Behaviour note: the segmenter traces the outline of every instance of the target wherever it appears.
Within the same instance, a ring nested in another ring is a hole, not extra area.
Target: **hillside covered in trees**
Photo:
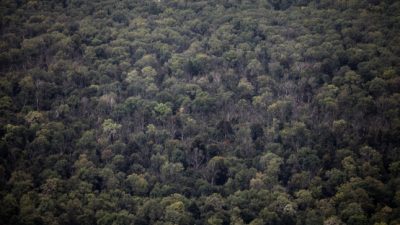
[[[399,225],[400,219],[400,2],[395,0],[163,0],[0,0],[0,225],[148,225],[244,225]]]

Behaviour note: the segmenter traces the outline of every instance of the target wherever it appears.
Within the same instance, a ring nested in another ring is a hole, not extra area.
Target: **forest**
[[[308,225],[400,225],[400,1],[389,0],[0,0],[0,225]]]

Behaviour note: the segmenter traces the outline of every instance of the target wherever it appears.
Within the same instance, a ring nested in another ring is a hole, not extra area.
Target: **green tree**
[[[112,144],[117,135],[119,130],[121,129],[122,125],[116,123],[111,119],[107,119],[102,123],[102,127],[103,131],[109,140],[110,140]]]
[[[149,185],[147,181],[143,175],[133,174],[127,176],[126,181],[130,189],[130,192],[137,195],[142,195],[147,193],[148,191]]]

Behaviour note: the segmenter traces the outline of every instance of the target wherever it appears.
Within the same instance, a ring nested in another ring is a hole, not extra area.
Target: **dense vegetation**
[[[0,0],[0,224],[109,225],[188,224],[253,224],[395,225],[400,223],[400,3],[395,0],[219,0],[214,1],[168,0],[153,1],[147,0]]]

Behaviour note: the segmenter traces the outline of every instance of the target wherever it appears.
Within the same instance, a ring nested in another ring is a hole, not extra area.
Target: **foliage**
[[[400,49],[399,27],[400,2],[392,0],[214,0],[122,0],[118,1],[104,0],[91,1],[73,0],[42,1],[24,0],[1,0],[0,8],[0,224],[52,224],[56,225],[85,224],[111,225],[122,224],[254,224],[322,224],[327,225],[400,224]]]

